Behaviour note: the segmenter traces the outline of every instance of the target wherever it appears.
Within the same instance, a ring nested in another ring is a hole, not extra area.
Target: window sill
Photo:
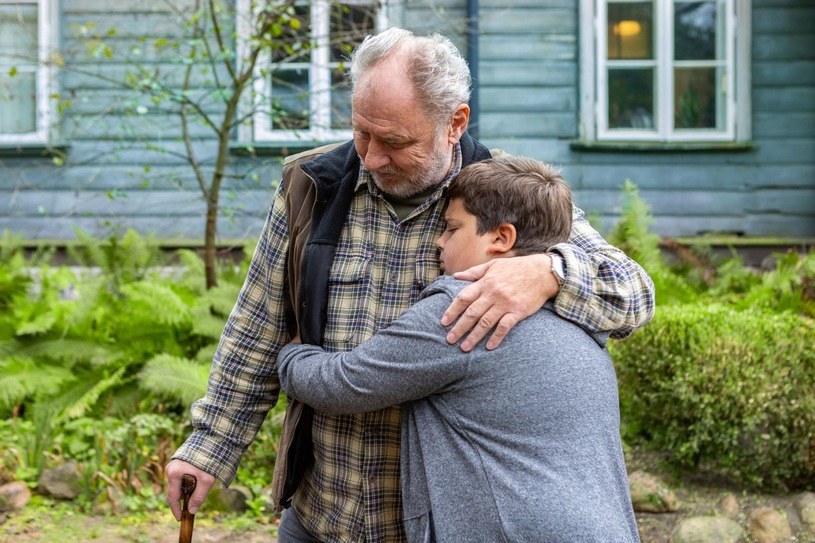
[[[63,159],[66,157],[69,145],[65,143],[55,143],[51,144],[39,143],[6,143],[0,142],[0,158],[56,158]]]
[[[751,142],[641,142],[619,141],[590,141],[574,140],[570,143],[570,147],[573,151],[606,153],[690,153],[749,152],[757,150],[757,146]]]
[[[285,157],[303,151],[309,150],[320,146],[345,140],[294,140],[290,141],[252,142],[235,142],[229,145],[230,153],[234,155],[255,157],[260,156],[276,156]]]

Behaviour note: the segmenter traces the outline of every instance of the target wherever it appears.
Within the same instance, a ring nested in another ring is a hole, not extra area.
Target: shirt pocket
[[[363,250],[344,251],[339,248],[333,260],[328,280],[328,302],[326,324],[324,334],[324,345],[332,351],[346,351],[357,344],[351,341],[359,335],[367,320],[366,299],[370,294],[371,290],[370,280],[373,255]]]
[[[417,255],[416,263],[415,276],[412,287],[411,298],[412,302],[418,301],[420,292],[425,288],[436,280],[440,275],[438,252],[435,249],[431,250],[420,250]]]

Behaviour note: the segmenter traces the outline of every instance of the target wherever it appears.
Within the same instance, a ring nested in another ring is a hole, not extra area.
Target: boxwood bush
[[[767,490],[815,489],[815,321],[799,314],[736,309],[713,304],[662,305],[650,324],[626,340],[611,345],[619,379],[625,438],[645,441],[666,452],[674,466],[709,469],[735,483]]]

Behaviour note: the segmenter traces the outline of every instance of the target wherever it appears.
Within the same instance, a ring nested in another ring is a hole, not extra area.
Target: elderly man
[[[439,35],[421,37],[395,27],[364,41],[351,58],[353,142],[296,155],[285,162],[283,176],[243,288],[228,321],[213,362],[206,396],[192,406],[194,431],[167,466],[169,504],[178,519],[181,475],[194,474],[200,482],[189,503],[192,513],[200,506],[216,478],[226,485],[234,479],[239,459],[279,396],[276,356],[289,339],[299,333],[302,342],[316,344],[333,353],[352,349],[397,318],[439,274],[435,241],[443,231],[447,184],[465,165],[491,157],[490,151],[468,135],[470,76],[466,62],[452,43]],[[399,483],[400,407],[354,415],[327,415],[294,401],[289,404],[275,470],[274,501],[283,511],[279,541],[364,541],[399,542],[405,540]],[[478,281],[460,292],[438,325],[453,325],[446,338],[467,352],[489,334],[487,349],[496,348],[511,328],[552,299],[557,313],[593,331],[610,331],[620,338],[648,321],[653,313],[653,283],[638,265],[602,239],[585,221],[582,211],[575,209],[570,242],[554,246],[548,253],[495,260],[456,277]]]

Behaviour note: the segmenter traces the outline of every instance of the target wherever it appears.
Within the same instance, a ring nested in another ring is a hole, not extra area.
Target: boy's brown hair
[[[515,225],[517,239],[512,251],[519,256],[545,252],[553,245],[567,241],[571,231],[573,206],[571,191],[567,183],[553,166],[530,158],[509,156],[476,162],[462,169],[458,176],[451,181],[448,191],[449,200],[460,198],[466,210],[476,217],[478,235],[493,230],[503,223]]]

